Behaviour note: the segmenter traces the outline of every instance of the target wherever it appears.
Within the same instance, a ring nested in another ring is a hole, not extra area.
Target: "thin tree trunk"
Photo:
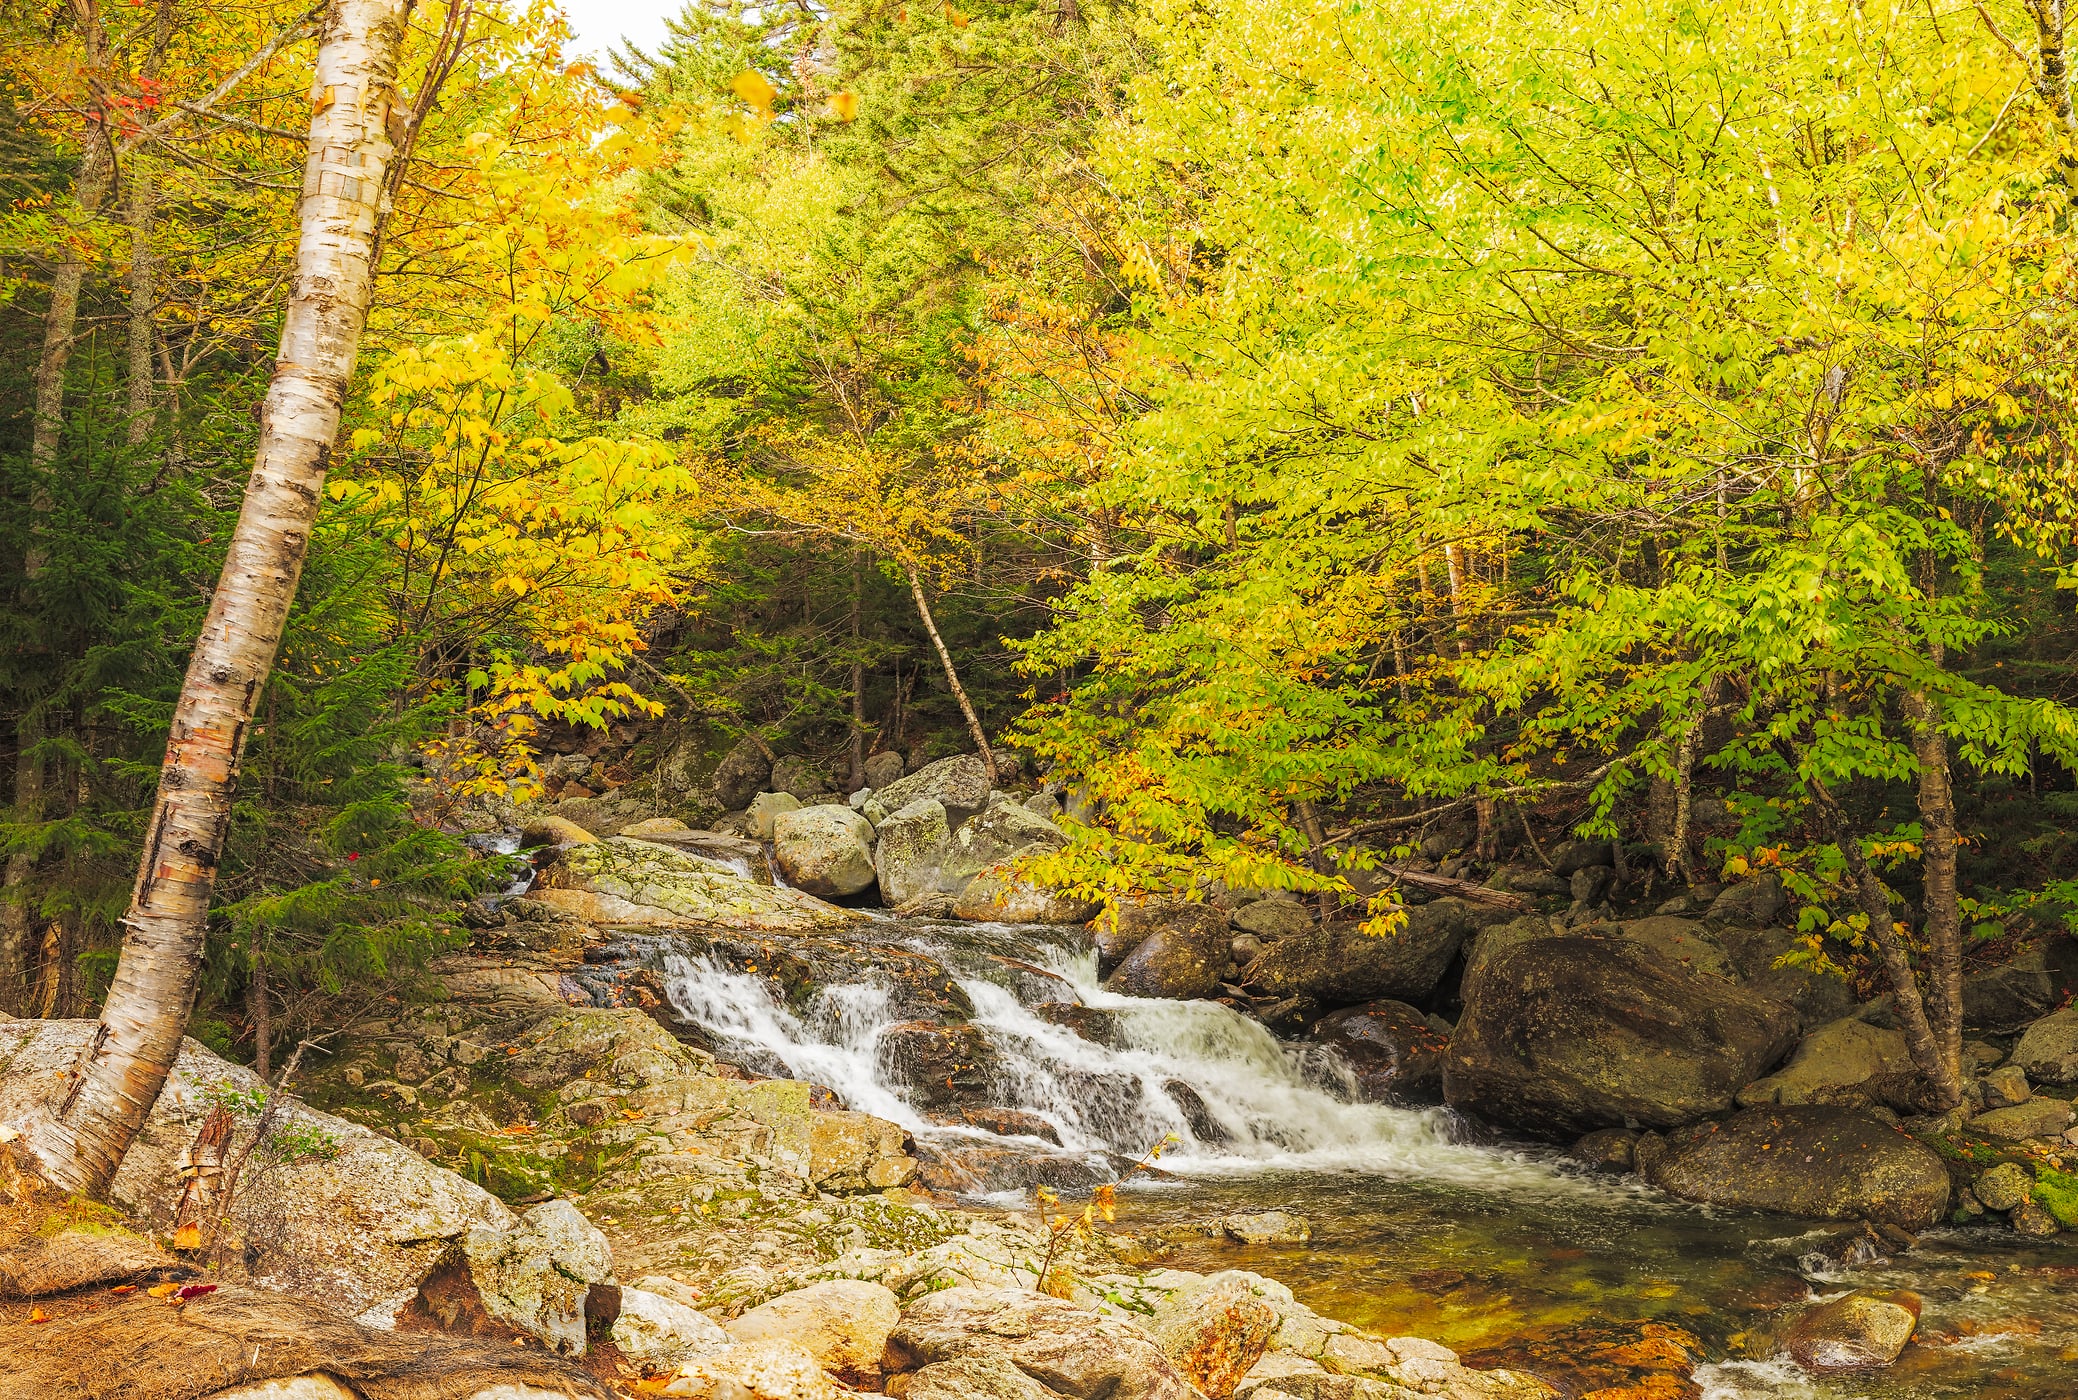
[[[1939,703],[1923,693],[1911,692],[1904,697],[1903,712],[1920,769],[1917,797],[1923,833],[1922,858],[1924,893],[1928,1017],[1943,1063],[1943,1082],[1961,1083],[1962,940],[1957,871],[1958,832],[1945,736],[1941,733]]]
[[[1673,819],[1663,863],[1671,882],[1678,880],[1684,885],[1693,883],[1692,861],[1689,848],[1692,822],[1692,790],[1693,772],[1704,722],[1715,707],[1722,688],[1722,677],[1713,674],[1703,685],[1698,695],[1698,713],[1684,731],[1677,747],[1673,797]]]
[[[852,584],[850,614],[850,637],[852,656],[850,668],[851,712],[849,755],[849,791],[856,792],[866,784],[864,768],[866,733],[863,660],[859,650],[861,633],[862,583],[860,576],[860,560],[855,549],[852,564]]]
[[[154,427],[155,395],[154,358],[158,301],[156,254],[152,243],[156,179],[152,159],[140,151],[130,159],[127,219],[130,240],[129,293],[126,382],[126,442],[132,449],[148,443]]]
[[[1895,926],[1890,891],[1867,860],[1858,835],[1849,827],[1843,811],[1827,789],[1814,782],[1812,788],[1816,809],[1827,834],[1842,855],[1891,988],[1897,1020],[1908,1049],[1938,1108],[1945,1110],[1961,1100],[1959,1060],[1943,1052],[1907,952]]]
[[[256,934],[248,990],[249,1009],[253,1028],[254,1050],[254,1070],[263,1080],[270,1076],[271,1040],[270,1013],[265,960]]]
[[[387,133],[409,0],[337,0],[326,16],[317,62],[296,271],[272,382],[264,405],[256,460],[227,557],[179,697],[118,966],[96,1031],[54,1102],[28,1124],[25,1141],[47,1179],[63,1190],[101,1196],[161,1090],[176,1056],[195,994],[213,883],[229,819],[238,759],[295,594],[371,295],[374,247],[384,208],[384,179],[392,151]]]
[[[935,623],[918,572],[912,568],[907,571],[913,598],[922,621],[939,657],[948,682],[985,764],[993,784],[998,772],[993,754],[978,716],[957,675],[953,660]]]

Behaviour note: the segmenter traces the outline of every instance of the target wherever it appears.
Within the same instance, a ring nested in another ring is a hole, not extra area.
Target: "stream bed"
[[[1930,1230],[1911,1252],[1844,1265],[1820,1257],[1836,1226],[1686,1205],[1623,1177],[1594,1176],[1547,1147],[1493,1140],[1445,1111],[1353,1103],[1348,1073],[1320,1048],[1279,1042],[1258,1024],[1216,1003],[1143,1000],[1102,991],[1088,937],[1078,928],[879,919],[845,941],[931,959],[959,985],[992,1049],[988,1102],[1046,1127],[1003,1136],[918,1108],[915,1080],[890,1063],[882,1037],[902,1021],[899,989],[869,971],[820,986],[805,1005],[782,1001],[769,979],[693,948],[660,953],[671,1007],[727,1060],[825,1085],[850,1107],[902,1122],[927,1156],[1018,1161],[1104,1180],[1166,1138],[1159,1172],[1128,1181],[1115,1229],[1172,1239],[1161,1264],[1207,1272],[1245,1267],[1281,1280],[1315,1310],[1385,1335],[1423,1335],[1461,1351],[1473,1365],[1518,1365],[1579,1391],[1671,1369],[1691,1378],[1708,1400],[1935,1400],[2064,1400],[2078,1393],[2078,1250],[1990,1228]],[[1775,1330],[1809,1302],[1857,1287],[1912,1288],[1926,1302],[1918,1338],[1887,1371],[1815,1379],[1776,1357]],[[1307,1217],[1310,1244],[1246,1247],[1167,1229],[1224,1215],[1274,1209]],[[1096,1040],[1059,1025],[1062,1003],[1095,1013]],[[1030,1204],[1024,1188],[969,1192],[998,1207]]]

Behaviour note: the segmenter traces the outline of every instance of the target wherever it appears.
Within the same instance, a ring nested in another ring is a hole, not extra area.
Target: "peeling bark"
[[[117,970],[97,1030],[55,1099],[27,1123],[25,1141],[46,1178],[63,1190],[102,1196],[163,1086],[179,1047],[196,988],[213,882],[227,828],[238,762],[295,594],[371,295],[374,255],[392,149],[387,133],[409,0],[339,0],[326,15],[316,69],[295,278],[262,420],[256,459],[231,545],[178,701]]]

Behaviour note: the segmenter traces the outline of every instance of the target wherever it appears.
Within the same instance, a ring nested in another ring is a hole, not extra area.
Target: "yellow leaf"
[[[180,1285],[176,1283],[165,1283],[153,1287],[147,1290],[148,1295],[155,1298],[162,1298],[167,1297],[178,1291]]]
[[[831,115],[843,122],[852,122],[857,115],[858,98],[856,93],[846,91],[836,93],[831,96],[829,106]]]
[[[741,100],[758,111],[761,115],[770,116],[777,98],[777,90],[763,74],[755,70],[746,70],[730,81],[730,90]]]
[[[174,1250],[183,1251],[199,1249],[201,1245],[201,1233],[199,1224],[191,1222],[179,1227],[174,1235],[172,1246]]]

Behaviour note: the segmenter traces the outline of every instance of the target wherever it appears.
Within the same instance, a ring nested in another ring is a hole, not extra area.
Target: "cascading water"
[[[1056,929],[917,923],[879,926],[903,930],[902,946],[934,958],[954,975],[993,1051],[989,1102],[1045,1121],[1066,1153],[1086,1158],[1101,1174],[1168,1139],[1164,1168],[1186,1174],[1250,1173],[1273,1169],[1413,1175],[1499,1189],[1574,1192],[1610,1190],[1522,1155],[1460,1143],[1445,1109],[1413,1110],[1353,1102],[1346,1068],[1320,1051],[1280,1044],[1263,1026],[1216,1003],[1126,998],[1100,988],[1094,951]],[[672,953],[666,957],[666,992],[678,1014],[711,1037],[723,1055],[753,1071],[804,1078],[834,1091],[849,1107],[897,1121],[924,1141],[989,1137],[973,1127],[936,1120],[918,1106],[880,1041],[902,1018],[886,987],[867,980],[822,987],[800,1011],[786,1007],[763,976],[731,970],[710,956]],[[1048,1002],[1077,1002],[1103,1015],[1109,1032],[1101,1043],[1041,1017],[1033,1007]]]

